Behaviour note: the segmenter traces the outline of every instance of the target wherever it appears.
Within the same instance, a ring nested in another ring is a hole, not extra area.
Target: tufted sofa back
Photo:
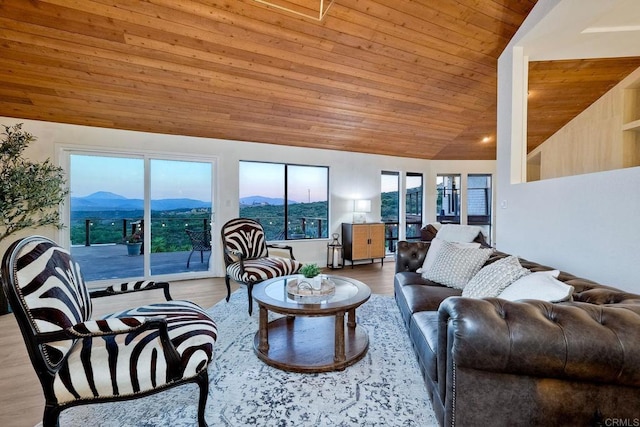
[[[640,306],[640,296],[617,289],[609,286],[603,285],[591,280],[577,277],[569,273],[561,271],[558,279],[574,287],[573,302],[580,302],[599,305],[616,304],[627,304]],[[397,243],[396,264],[396,272],[416,271],[423,263],[431,242],[413,242],[401,241]],[[554,268],[520,258],[521,265],[533,272],[538,271],[553,270]],[[510,255],[496,250],[487,261],[485,266]]]
[[[430,242],[423,241],[415,242],[399,241],[397,244],[395,272],[415,271],[422,266],[428,250],[430,246]]]
[[[629,293],[616,288],[600,284],[594,281],[587,279],[578,277],[567,272],[561,271],[558,277],[559,280],[568,284],[574,287],[573,302],[581,302],[598,305],[615,304],[637,304],[640,308],[640,296],[635,294]],[[532,271],[538,271],[553,270],[554,268],[519,258],[521,265],[526,268]],[[498,259],[509,256],[508,254],[496,251],[487,262],[487,264],[494,262]]]

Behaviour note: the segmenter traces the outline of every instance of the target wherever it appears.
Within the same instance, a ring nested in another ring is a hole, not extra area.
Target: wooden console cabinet
[[[375,259],[380,259],[383,264],[385,253],[385,225],[382,223],[342,223],[342,233],[345,263],[348,259],[354,267],[354,261],[370,259],[372,263]]]

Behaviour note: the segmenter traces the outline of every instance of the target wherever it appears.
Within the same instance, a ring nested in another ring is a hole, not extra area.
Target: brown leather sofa
[[[562,272],[558,279],[574,287],[573,301],[554,304],[537,300],[508,301],[497,298],[475,299],[460,297],[461,292],[424,279],[415,271],[423,265],[430,243],[400,241],[396,252],[395,297],[415,350],[438,422],[444,426],[485,426],[640,425],[640,295],[631,294]],[[520,258],[522,266],[533,271],[552,269]],[[486,264],[509,255],[496,251]]]

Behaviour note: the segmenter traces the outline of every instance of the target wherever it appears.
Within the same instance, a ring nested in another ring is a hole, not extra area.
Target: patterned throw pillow
[[[524,276],[530,274],[530,270],[522,267],[516,256],[509,256],[493,263],[481,269],[469,282],[462,292],[463,297],[477,298],[496,297],[507,287],[512,283]]]
[[[434,282],[450,287],[462,290],[469,281],[482,267],[494,250],[491,248],[461,248],[447,241],[443,241],[431,268],[423,272],[423,277]]]
[[[426,278],[425,273],[424,273],[432,268],[433,264],[438,257],[438,254],[442,246],[443,240],[438,238],[434,238],[431,242],[426,256],[422,266],[422,267],[415,271],[421,273],[424,278]],[[467,243],[462,243],[450,242],[455,246],[459,248],[478,248],[481,246],[480,243],[475,242]]]

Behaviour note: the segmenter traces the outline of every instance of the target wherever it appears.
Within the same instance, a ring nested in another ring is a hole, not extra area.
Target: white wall
[[[522,94],[526,92],[525,82],[519,78],[523,58],[518,51],[518,42],[558,1],[540,0],[510,44],[500,57],[498,64],[498,131],[496,213],[497,249],[568,271],[573,274],[640,294],[638,271],[640,263],[640,223],[637,219],[640,213],[640,167],[523,183],[517,178],[523,176],[519,154],[512,163],[512,152],[518,151],[523,143],[523,121],[513,119],[523,116]]]
[[[352,221],[353,199],[372,198],[372,213],[368,214],[368,221],[380,221],[380,175],[382,170],[423,173],[425,185],[428,190],[426,212],[435,219],[435,174],[440,173],[460,173],[464,176],[468,173],[495,173],[495,161],[435,161],[313,149],[243,142],[136,132],[0,117],[0,124],[9,125],[24,123],[23,129],[37,137],[37,141],[30,146],[26,154],[31,158],[41,160],[48,158],[55,160],[62,145],[82,145],[87,147],[147,150],[153,152],[213,156],[217,158],[217,191],[213,234],[214,252],[220,253],[219,232],[220,225],[239,214],[238,160],[253,160],[330,166],[330,224],[329,235],[335,232],[341,233],[341,223]],[[322,266],[326,263],[326,247],[328,240],[293,241],[294,255],[303,262],[315,262]],[[212,262],[214,275],[223,276],[222,259],[214,256]],[[61,242],[59,233],[56,229],[41,230],[34,231]],[[17,237],[33,234],[34,230],[26,230]],[[4,252],[10,242],[4,242],[0,250]]]

